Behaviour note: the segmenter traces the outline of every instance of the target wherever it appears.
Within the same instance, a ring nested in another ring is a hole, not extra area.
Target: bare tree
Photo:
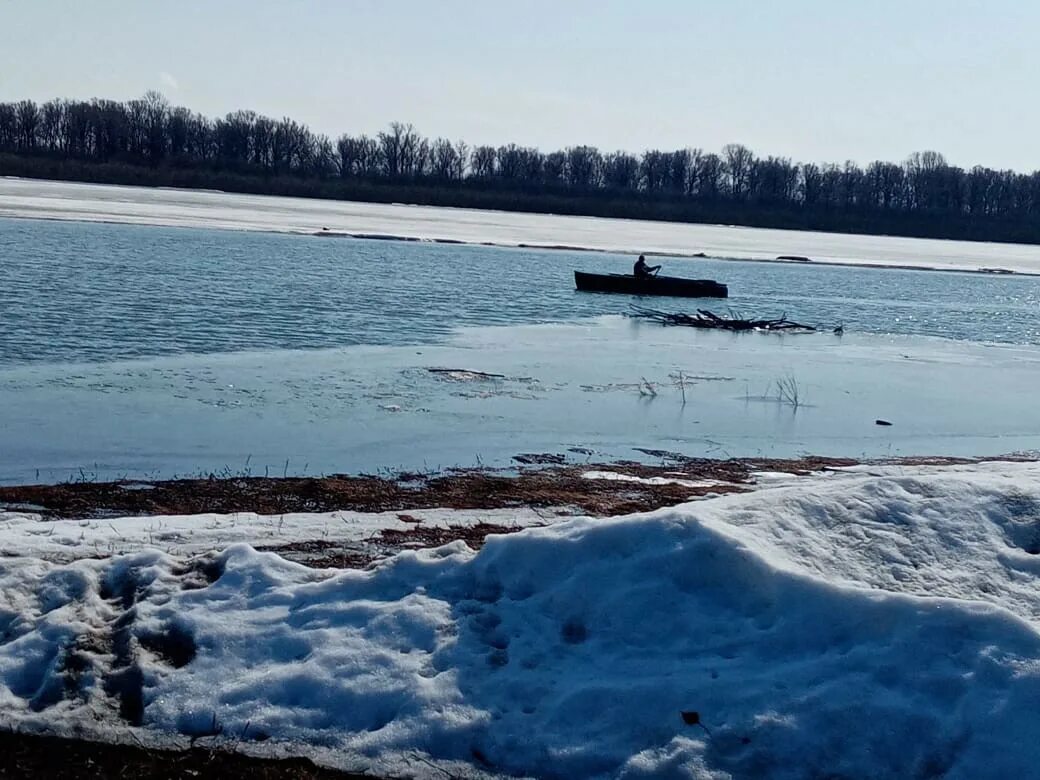
[[[319,178],[325,178],[335,173],[337,168],[336,159],[336,152],[332,142],[326,135],[322,134],[314,137],[313,154],[311,158],[311,172]]]
[[[385,174],[388,178],[398,178],[411,175],[414,169],[419,138],[418,134],[412,125],[394,122],[390,124],[388,132],[379,132],[378,137]]]
[[[670,153],[654,150],[648,150],[643,155],[640,166],[640,176],[643,189],[648,193],[653,194],[663,191],[667,183],[670,169]]]
[[[39,110],[35,102],[28,100],[23,100],[17,104],[16,110],[17,114],[17,134],[20,147],[26,150],[33,150],[37,144],[37,131],[39,126],[40,116]]]
[[[605,156],[603,163],[603,177],[605,186],[621,191],[634,190],[638,187],[639,167],[639,161],[632,155],[625,152],[618,151]]]
[[[457,167],[454,173],[454,179],[461,181],[465,177],[469,164],[470,155],[469,146],[462,140],[458,140],[455,147],[456,153]]]
[[[699,157],[696,175],[696,194],[700,197],[710,201],[716,200],[722,192],[724,173],[724,163],[718,154],[710,153]]]
[[[496,153],[497,165],[497,175],[499,179],[507,181],[517,181],[521,179],[521,175],[523,168],[523,162],[522,153],[519,147],[515,144],[499,147]]]
[[[723,156],[725,163],[725,169],[729,182],[729,194],[736,199],[744,199],[749,191],[749,177],[754,156],[748,148],[740,144],[728,144],[723,149]]]
[[[348,135],[342,135],[337,142],[337,164],[340,175],[344,177],[371,177],[381,166],[378,142],[366,136],[352,137]]]
[[[666,174],[665,189],[675,195],[687,195],[691,173],[692,157],[688,148],[672,152],[668,161],[668,169]]]
[[[567,155],[562,151],[555,151],[545,155],[543,165],[543,179],[546,185],[551,188],[556,188],[566,185],[567,165]]]
[[[478,146],[473,149],[471,160],[471,174],[474,178],[479,179],[489,180],[495,175],[496,151],[493,147],[487,146]]]
[[[150,89],[143,97],[145,129],[145,152],[151,164],[156,165],[166,156],[167,132],[166,128],[170,105],[167,99],[159,92]]]
[[[269,117],[257,116],[252,119],[249,147],[251,152],[251,162],[254,166],[264,169],[270,169],[272,162],[273,143],[275,128],[275,123]]]
[[[39,143],[48,151],[56,151],[60,149],[62,137],[62,127],[64,120],[64,104],[58,100],[52,100],[43,104],[40,109]]]

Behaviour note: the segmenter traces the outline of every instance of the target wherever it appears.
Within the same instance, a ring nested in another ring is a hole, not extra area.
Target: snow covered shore
[[[489,772],[554,777],[1035,777],[1040,763],[1040,464],[1000,462],[964,466],[864,467],[761,484],[752,492],[712,498],[653,513],[606,519],[575,518],[505,536],[492,536],[476,554],[459,541],[437,549],[405,552],[367,571],[313,570],[241,543],[195,558],[149,550],[55,563],[43,559],[40,548],[0,559],[0,702],[6,723],[68,731],[78,726],[113,734],[129,729],[229,741],[262,749],[320,750],[327,761],[384,774],[443,775],[425,761]],[[26,522],[9,515],[0,522],[0,539]],[[696,712],[703,727],[685,723],[682,714]]]
[[[809,256],[815,263],[940,270],[1040,273],[1040,248],[1024,245],[831,233],[493,211],[395,204],[391,205],[315,199],[249,195],[211,191],[104,185],[0,177],[0,217],[48,219],[365,237],[382,239],[619,252],[640,252],[739,260],[774,260],[782,255]]]

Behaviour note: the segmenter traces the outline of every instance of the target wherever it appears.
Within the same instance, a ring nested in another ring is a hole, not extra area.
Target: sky
[[[1040,75],[1040,4],[1029,0],[756,0],[388,0],[244,0],[152,2],[137,0],[0,0],[0,100],[103,97],[125,100],[156,89],[178,104],[217,117],[243,107],[276,117],[289,116],[324,134],[376,133],[392,121],[412,122],[423,134],[497,145],[513,142],[549,150],[579,144],[632,151],[691,147],[715,152],[729,142],[743,143],[761,155],[782,155],[801,161],[902,161],[911,152],[934,148],[953,163],[1032,171],[1040,167],[1040,104],[1034,87]]]

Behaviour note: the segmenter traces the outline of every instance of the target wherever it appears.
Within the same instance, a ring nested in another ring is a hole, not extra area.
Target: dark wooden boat
[[[576,288],[580,291],[614,293],[634,295],[649,295],[683,297],[712,297],[723,298],[728,297],[728,287],[713,280],[699,280],[659,276],[651,278],[640,278],[633,275],[613,274],[597,274],[574,271]]]

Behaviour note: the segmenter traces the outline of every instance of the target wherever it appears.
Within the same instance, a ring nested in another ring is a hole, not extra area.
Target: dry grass
[[[459,470],[437,475],[402,474],[391,478],[339,475],[308,478],[239,477],[183,479],[153,482],[145,487],[133,482],[80,482],[51,485],[0,487],[0,505],[29,505],[41,507],[41,515],[67,518],[249,512],[271,515],[299,512],[359,511],[376,512],[439,508],[462,509],[497,509],[513,507],[565,507],[600,516],[657,509],[709,493],[743,491],[758,470],[805,474],[831,467],[854,465],[857,460],[811,457],[796,459],[694,459],[663,451],[646,450],[647,454],[660,459],[660,465],[628,462],[524,468],[514,475],[485,469]],[[638,477],[659,477],[718,483],[709,487],[693,488],[671,484],[651,485],[635,482],[585,479],[582,475],[587,470],[612,471]],[[941,462],[921,458],[920,462]]]
[[[518,506],[545,507],[569,506],[596,515],[649,510],[676,503],[706,491],[671,485],[648,485],[637,483],[586,479],[581,476],[587,469],[612,470],[636,476],[667,476],[690,480],[714,480],[725,483],[712,491],[736,490],[750,479],[751,461],[682,460],[659,466],[625,463],[524,469],[513,475],[478,469],[431,476],[403,475],[393,478],[337,475],[311,478],[270,478],[266,477],[185,479],[156,482],[141,490],[139,483],[109,482],[84,482],[0,488],[0,505],[32,505],[42,507],[42,515],[69,518],[109,516],[251,512],[273,514],[345,510],[370,512],[403,511],[426,508],[491,509]],[[824,461],[770,462],[772,470],[814,470]]]

